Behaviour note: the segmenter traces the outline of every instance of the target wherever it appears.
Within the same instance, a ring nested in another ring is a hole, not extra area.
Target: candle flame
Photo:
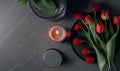
[[[56,35],[59,36],[60,34],[60,33],[57,29],[56,31]]]

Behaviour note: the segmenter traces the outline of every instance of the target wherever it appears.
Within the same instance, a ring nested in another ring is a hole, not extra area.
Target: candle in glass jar
[[[50,39],[56,42],[61,42],[65,40],[68,36],[69,34],[70,36],[70,32],[69,32],[63,27],[59,25],[56,25],[54,26],[50,29],[49,34]]]

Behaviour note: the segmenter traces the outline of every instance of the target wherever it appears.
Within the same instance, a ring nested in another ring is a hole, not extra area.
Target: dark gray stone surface
[[[68,5],[69,9],[66,17],[63,19],[57,22],[52,22],[44,20],[36,16],[31,10],[29,6],[29,4],[22,6],[17,3],[16,0],[0,0],[0,71],[99,71],[97,64],[89,65],[77,57],[73,51],[70,44],[68,43],[57,43],[53,42],[49,39],[48,32],[48,31],[52,25],[59,24],[60,24],[67,28],[71,29],[75,21],[76,21],[74,17],[71,16],[72,12],[79,8],[80,9],[86,12],[91,12],[91,9],[90,9],[92,1],[96,1],[101,3],[102,7],[108,7],[111,12],[111,14],[120,14],[120,9],[119,4],[120,6],[120,0],[68,0],[68,3],[70,3],[70,5]],[[61,51],[63,54],[65,58],[65,60],[63,64],[59,67],[55,68],[48,68],[42,63],[41,58],[41,54],[42,54],[44,50],[48,49],[49,48],[55,48]],[[115,58],[116,70],[112,70],[115,71],[120,71],[120,51],[116,56]]]

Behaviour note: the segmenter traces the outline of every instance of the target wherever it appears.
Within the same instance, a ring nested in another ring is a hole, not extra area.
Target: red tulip
[[[91,16],[89,15],[88,14],[85,18],[85,21],[87,25],[92,24],[93,20]]]
[[[84,41],[79,38],[74,38],[73,40],[73,44],[74,46],[78,46],[82,44],[83,42]]]
[[[92,56],[87,56],[85,59],[85,61],[89,64],[93,64],[95,60]]]
[[[114,24],[116,25],[120,25],[120,16],[114,16],[113,19]]]
[[[120,25],[120,16],[118,16],[119,22]]]
[[[80,31],[82,28],[82,24],[79,24],[79,23],[75,25],[74,30],[76,31]]]
[[[79,20],[83,19],[84,16],[83,15],[81,12],[77,12],[75,13],[75,17],[78,21]]]
[[[108,20],[109,18],[109,14],[107,9],[103,9],[101,14],[101,18],[104,20]]]
[[[99,3],[95,3],[95,1],[92,5],[92,10],[94,11],[98,11],[100,6]]]
[[[90,54],[90,50],[87,48],[83,48],[81,53],[82,53],[83,56],[86,56]]]
[[[96,32],[100,34],[104,32],[105,30],[105,25],[102,23],[98,23],[96,27]]]

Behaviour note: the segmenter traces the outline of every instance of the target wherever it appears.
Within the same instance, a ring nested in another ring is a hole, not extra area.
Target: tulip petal
[[[109,14],[107,9],[103,9],[101,13],[101,18],[104,20],[108,20],[109,18]]]
[[[94,2],[92,5],[92,10],[94,11],[98,11],[100,7],[99,3]]]

